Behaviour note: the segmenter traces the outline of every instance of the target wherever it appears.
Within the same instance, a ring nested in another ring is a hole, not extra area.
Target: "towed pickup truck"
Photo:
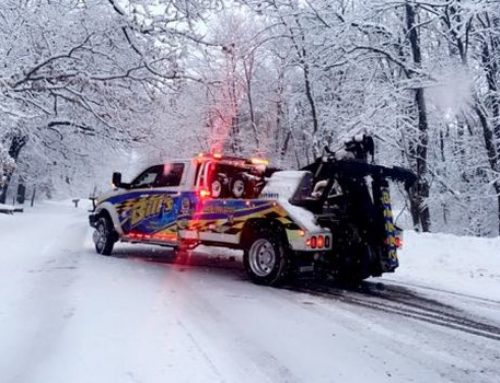
[[[260,159],[250,159],[203,153],[192,159],[167,162],[149,167],[128,183],[122,182],[120,173],[113,173],[114,190],[98,198],[89,217],[90,225],[95,228],[93,238],[97,253],[110,255],[116,242],[146,243],[173,247],[179,256],[200,245],[243,249],[243,262],[250,279],[259,284],[276,285],[291,275],[312,272],[318,275],[333,275],[340,279],[355,281],[395,270],[398,266],[397,251],[400,241],[401,232],[393,223],[390,197],[387,178],[411,184],[415,178],[410,172],[400,168],[389,168],[368,163],[364,157],[366,138],[346,146],[348,157],[340,159],[333,153],[300,170],[280,170],[269,167],[267,161]]]

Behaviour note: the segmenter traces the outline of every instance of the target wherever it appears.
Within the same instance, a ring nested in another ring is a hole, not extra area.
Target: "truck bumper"
[[[88,218],[89,218],[89,222],[90,226],[95,228],[98,218],[96,214],[90,214]]]

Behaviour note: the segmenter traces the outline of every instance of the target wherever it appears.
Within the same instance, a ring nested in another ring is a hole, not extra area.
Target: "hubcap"
[[[274,248],[272,244],[268,240],[264,239],[259,239],[253,243],[249,251],[249,265],[253,273],[260,277],[264,277],[268,276],[272,272],[276,262],[276,256]]]

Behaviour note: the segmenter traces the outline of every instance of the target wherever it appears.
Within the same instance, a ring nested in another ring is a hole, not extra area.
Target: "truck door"
[[[177,237],[177,227],[176,222],[180,209],[180,192],[184,179],[185,163],[176,162],[152,166],[137,176],[131,183],[127,197],[120,206],[118,211],[123,231],[131,240],[135,240],[148,242],[169,243],[175,244]]]

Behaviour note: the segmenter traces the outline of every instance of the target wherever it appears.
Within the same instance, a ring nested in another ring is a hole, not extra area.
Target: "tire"
[[[224,185],[221,179],[217,178],[212,181],[210,185],[210,189],[211,197],[214,198],[220,198],[224,197]]]
[[[247,197],[248,191],[248,186],[244,176],[240,173],[234,176],[231,180],[230,186],[231,194],[233,197],[238,199]]]
[[[285,281],[289,274],[289,260],[286,254],[286,245],[280,234],[274,231],[262,228],[255,230],[250,234],[244,249],[244,266],[248,276],[254,283],[262,285],[277,285]]]
[[[116,241],[116,236],[113,225],[110,219],[106,217],[100,217],[96,224],[95,229],[93,236],[96,252],[103,255],[111,255],[113,248],[114,244]]]

